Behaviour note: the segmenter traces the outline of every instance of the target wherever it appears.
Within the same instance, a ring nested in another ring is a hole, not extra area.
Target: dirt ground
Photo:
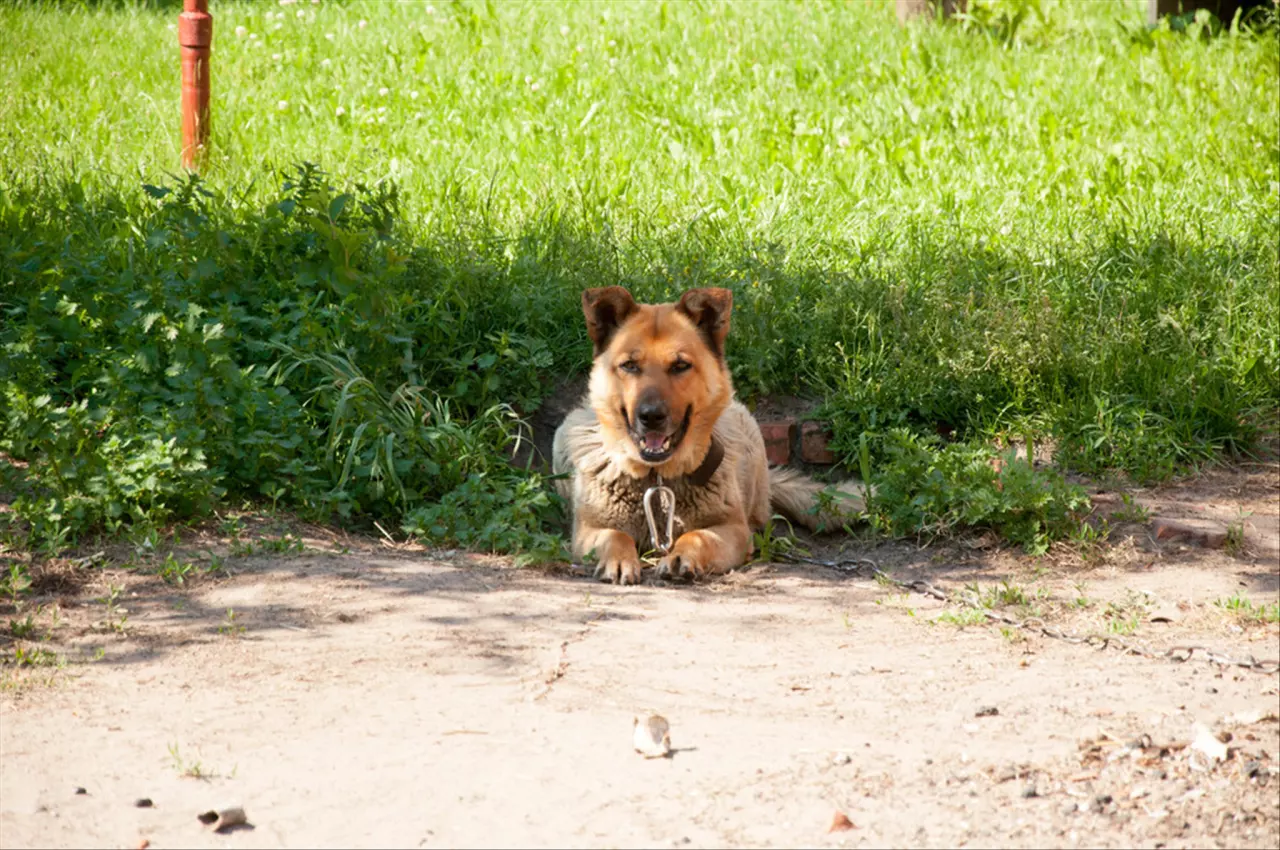
[[[1280,626],[1238,601],[1275,605],[1280,591],[1280,466],[1265,462],[1138,495],[1154,514],[1224,522],[1235,530],[1225,549],[1153,537],[1149,518],[1104,496],[1098,510],[1118,512],[1106,544],[1065,547],[1038,559],[973,541],[929,545],[825,539],[813,551],[823,557],[865,557],[898,579],[923,579],[956,596],[947,601],[823,567],[761,562],[709,585],[616,587],[571,574],[514,568],[508,561],[303,530],[299,542],[268,518],[245,518],[242,529],[211,526],[181,544],[192,558],[222,558],[223,569],[175,588],[147,572],[77,561],[34,564],[35,595],[9,616],[0,706],[0,843],[2,847],[495,846],[930,846],[1280,847],[1280,675],[1193,658],[1182,664],[1052,639],[1035,630],[1038,621],[1073,634],[1115,635],[1154,650],[1195,643],[1238,659],[1280,656]],[[674,750],[670,758],[646,759],[632,749],[633,719],[652,711],[669,719]],[[221,835],[199,824],[198,812],[242,804],[251,824]],[[959,598],[967,585],[1029,629],[987,623]],[[828,831],[839,812],[853,828]]]

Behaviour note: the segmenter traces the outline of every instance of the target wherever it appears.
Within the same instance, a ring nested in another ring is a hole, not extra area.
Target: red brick
[[[1228,539],[1228,533],[1220,524],[1213,521],[1164,518],[1156,517],[1150,522],[1156,540],[1173,540],[1184,539],[1203,547],[1217,549],[1225,547]]]
[[[801,457],[805,462],[820,464],[834,464],[838,458],[828,447],[829,435],[820,422],[806,422],[801,427]]]
[[[792,443],[797,425],[793,419],[759,423],[761,431],[765,443],[767,462],[771,465],[783,465],[789,462]]]

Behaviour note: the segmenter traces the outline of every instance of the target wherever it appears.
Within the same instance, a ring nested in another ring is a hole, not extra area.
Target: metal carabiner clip
[[[675,516],[674,507],[674,493],[670,488],[663,485],[661,476],[659,474],[656,486],[648,488],[644,493],[643,504],[651,541],[655,549],[661,554],[665,555],[670,549],[674,542],[673,536]],[[659,498],[659,508],[665,515],[665,540],[659,536],[653,501],[654,497]]]

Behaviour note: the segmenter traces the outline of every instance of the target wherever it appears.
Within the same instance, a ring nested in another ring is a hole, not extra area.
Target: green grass
[[[1245,622],[1274,623],[1280,623],[1280,603],[1255,603],[1247,597],[1242,596],[1237,592],[1230,597],[1215,600],[1214,605]]]
[[[1078,501],[1055,482],[1019,472],[1017,505],[961,451],[939,457],[948,481],[906,480],[892,457],[910,433],[1054,440],[1069,467],[1155,480],[1226,451],[1247,450],[1280,402],[1280,107],[1277,32],[1146,29],[1141,3],[974,2],[975,24],[897,27],[889,3],[380,3],[215,3],[213,147],[200,185],[173,176],[178,169],[176,8],[132,2],[4,4],[0,17],[0,450],[32,464],[6,475],[25,526],[51,552],[90,530],[206,513],[234,496],[340,517],[397,517],[413,535],[485,548],[556,552],[545,531],[554,507],[539,477],[510,472],[501,451],[557,378],[586,370],[589,354],[577,305],[581,287],[623,283],[645,298],[670,298],[688,286],[727,285],[736,293],[729,353],[741,395],[804,390],[823,399],[839,452],[905,494],[933,493],[928,509],[882,505],[881,519],[895,532],[988,523],[1037,548],[1066,531]],[[938,493],[968,499],[984,487],[981,512],[936,503]]]

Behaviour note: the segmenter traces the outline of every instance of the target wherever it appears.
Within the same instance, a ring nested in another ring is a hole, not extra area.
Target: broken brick
[[[760,423],[760,428],[765,444],[767,461],[769,465],[784,465],[790,461],[791,447],[797,425],[793,419],[776,421]]]
[[[805,462],[819,464],[834,464],[838,458],[830,449],[828,445],[830,436],[822,424],[817,422],[806,422],[801,427],[801,457]]]

